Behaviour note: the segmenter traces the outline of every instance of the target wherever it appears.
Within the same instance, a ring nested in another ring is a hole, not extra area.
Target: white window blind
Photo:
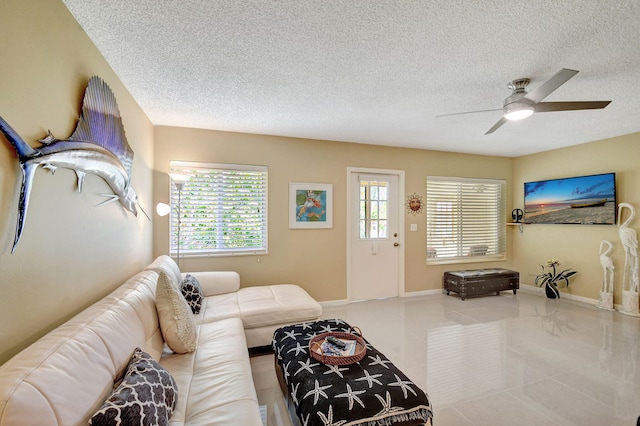
[[[170,172],[182,174],[190,176],[179,195],[176,185],[171,183],[171,200],[170,251],[172,255],[176,254],[180,243],[180,256],[254,254],[267,252],[267,166],[257,166],[182,162],[170,161]],[[180,237],[178,242],[178,225]],[[181,218],[178,222],[178,212]]]
[[[504,260],[506,256],[506,184],[504,180],[463,178],[453,177],[438,177],[428,176],[427,181],[427,264],[498,260]]]

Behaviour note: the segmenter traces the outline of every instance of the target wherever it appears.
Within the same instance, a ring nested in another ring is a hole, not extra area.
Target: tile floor
[[[324,308],[323,318],[340,318],[361,328],[365,337],[429,394],[434,410],[434,426],[456,425],[635,425],[640,412],[640,318],[630,317],[566,299],[548,300],[542,295],[522,291],[515,295],[504,291],[501,295],[461,299],[456,296],[436,295],[368,301]],[[290,422],[273,368],[273,354],[268,354],[251,358],[255,383],[260,403],[268,405],[268,426],[290,426]]]

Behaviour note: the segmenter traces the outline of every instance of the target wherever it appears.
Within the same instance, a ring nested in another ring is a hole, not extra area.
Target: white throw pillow
[[[188,304],[180,292],[174,286],[170,277],[164,272],[160,272],[156,290],[156,307],[159,319],[161,331],[165,341],[172,350],[177,353],[185,353],[194,351],[196,347],[196,327],[193,314]]]

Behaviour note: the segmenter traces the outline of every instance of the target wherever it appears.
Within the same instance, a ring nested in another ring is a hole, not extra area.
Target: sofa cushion
[[[234,271],[207,271],[203,272],[190,272],[189,274],[193,276],[199,281],[205,297],[207,296],[218,295],[228,293],[235,293],[240,287],[240,277],[238,273]]]
[[[203,294],[200,284],[197,279],[190,274],[187,274],[185,278],[182,281],[180,287],[182,293],[185,299],[189,305],[191,309],[194,314],[198,314],[201,309]]]
[[[151,356],[140,349],[136,348],[127,369],[123,380],[101,407],[90,419],[89,424],[94,425],[141,424],[167,425],[176,405],[177,391],[176,382],[168,371],[154,360]]]
[[[27,424],[50,425],[66,425],[85,424],[112,392],[114,382],[123,376],[134,349],[139,346],[146,352],[159,359],[164,346],[156,312],[155,299],[156,273],[148,271],[137,274],[104,298],[47,334],[5,363],[0,366],[0,425],[23,425]]]
[[[262,426],[258,401],[252,376],[251,367],[241,319],[231,318],[199,326],[198,343],[195,351],[187,354],[176,354],[166,351],[159,362],[175,377],[179,390],[178,403],[171,419],[171,425],[196,425],[214,424],[218,426]]]
[[[163,270],[158,277],[158,281],[156,291],[156,305],[162,334],[168,346],[176,353],[183,353],[192,352],[196,346],[196,328],[195,323],[191,309],[184,298],[174,286],[171,279]]]
[[[321,305],[311,297],[299,286],[291,284],[277,284],[279,285],[249,287],[241,288],[235,293],[205,297],[203,301],[203,311],[196,320],[200,323],[206,323],[232,317],[241,317],[245,329],[249,329],[273,325],[293,324],[319,318],[322,313]]]
[[[322,313],[322,306],[299,286],[291,284],[281,284],[269,286],[241,288],[238,292],[241,314],[245,328],[254,328],[271,325],[282,324],[292,324],[318,318]]]
[[[182,280],[182,275],[178,266],[174,260],[170,257],[166,255],[161,255],[156,258],[153,263],[147,266],[144,270],[150,270],[154,271],[158,273],[165,272],[171,279],[174,286],[178,288]]]
[[[208,323],[230,318],[241,318],[240,308],[238,302],[237,292],[236,292],[212,296],[207,296],[203,298],[201,312],[195,318],[197,324]]]

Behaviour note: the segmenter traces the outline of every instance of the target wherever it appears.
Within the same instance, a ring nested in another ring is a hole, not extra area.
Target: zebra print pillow
[[[191,309],[194,314],[198,314],[200,312],[203,295],[202,289],[200,284],[196,278],[189,274],[187,274],[181,283],[181,291],[185,299],[189,305]]]
[[[127,367],[125,375],[121,383],[89,421],[89,425],[118,425],[122,424],[131,425],[136,424],[167,425],[176,405],[177,399],[177,386],[175,381],[168,371],[154,360],[151,356],[137,347]]]

